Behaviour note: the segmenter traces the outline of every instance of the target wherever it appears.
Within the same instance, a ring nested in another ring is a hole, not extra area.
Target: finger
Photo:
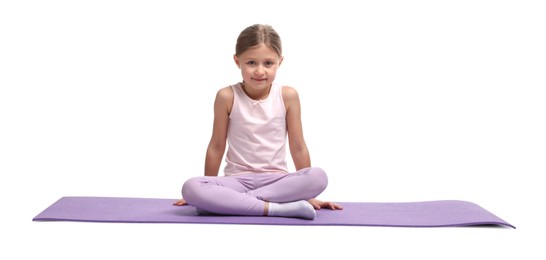
[[[182,200],[179,200],[173,203],[173,205],[180,206],[186,205],[187,204],[185,200],[181,199]]]
[[[329,209],[334,210],[341,210],[342,208],[342,206],[338,204],[332,202],[328,202],[327,206],[328,206]]]

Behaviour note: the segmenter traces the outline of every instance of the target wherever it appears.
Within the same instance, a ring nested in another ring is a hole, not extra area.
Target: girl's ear
[[[235,62],[238,67],[239,69],[240,67],[239,59],[236,54],[234,54],[233,57]]]
[[[280,58],[279,65],[279,67],[282,63],[284,59],[284,58],[282,55]]]

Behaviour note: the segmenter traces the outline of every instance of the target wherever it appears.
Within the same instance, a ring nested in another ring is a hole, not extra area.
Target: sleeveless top
[[[240,83],[231,86],[233,90],[234,96],[233,103],[229,119],[227,135],[228,147],[225,161],[227,163],[224,169],[225,176],[246,173],[287,173],[286,152],[287,126],[286,128],[286,112],[282,95],[282,85],[273,82],[268,97],[262,100],[254,100],[247,96]]]

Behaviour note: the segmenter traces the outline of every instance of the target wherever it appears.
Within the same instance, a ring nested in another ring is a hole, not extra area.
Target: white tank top
[[[234,93],[234,97],[233,104],[229,118],[228,130],[227,135],[228,147],[224,172],[226,176],[244,173],[267,173],[276,172],[287,173],[286,152],[286,141],[287,137],[286,118],[286,112],[282,95],[282,85],[278,84],[274,82],[266,99],[260,100],[254,100],[247,96],[240,83],[231,86]]]

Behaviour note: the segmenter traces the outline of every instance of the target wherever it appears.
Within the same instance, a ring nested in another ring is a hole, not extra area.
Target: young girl
[[[174,205],[182,206],[188,204],[196,207],[201,214],[209,213],[227,215],[275,216],[314,219],[316,214],[315,209],[328,208],[334,210],[342,208],[339,204],[314,199],[326,188],[328,180],[324,170],[311,166],[310,157],[303,135],[298,93],[294,88],[280,85],[275,82],[276,73],[283,60],[280,36],[271,26],[258,24],[246,28],[240,34],[237,40],[234,62],[241,69],[243,82],[218,90],[214,106],[214,118],[212,135],[206,154],[204,177],[195,177],[186,181],[182,188],[183,199],[176,201]],[[285,157],[287,136],[289,141],[289,149],[297,172],[288,173]],[[217,177],[226,146],[226,139],[229,146],[226,154],[224,176]]]

